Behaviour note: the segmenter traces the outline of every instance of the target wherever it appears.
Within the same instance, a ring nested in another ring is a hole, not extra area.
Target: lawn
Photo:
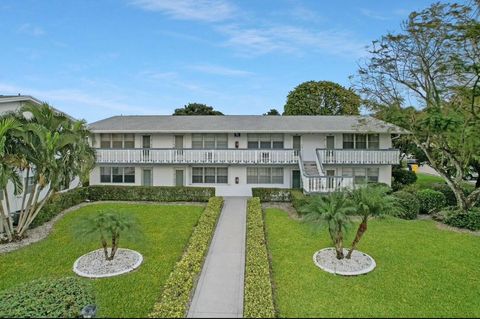
[[[99,312],[97,316],[106,317],[146,317],[152,309],[155,302],[159,297],[163,285],[171,272],[176,261],[180,258],[195,225],[204,208],[200,206],[168,206],[147,204],[143,205],[104,203],[84,207],[66,216],[56,224],[54,230],[47,239],[14,252],[0,256],[0,290],[13,286],[19,283],[42,277],[51,277],[74,276],[72,269],[74,261],[80,256],[92,250],[100,248],[98,241],[75,237],[75,230],[83,216],[94,215],[101,209],[112,208],[123,214],[131,214],[137,218],[143,236],[135,240],[121,240],[120,246],[136,250],[143,254],[144,262],[137,271],[116,277],[94,280],[84,279],[91,281],[95,289]]]
[[[441,183],[441,184],[445,183],[444,179],[442,177],[428,174],[422,173],[416,173],[417,177],[417,181],[414,183],[420,186],[422,188],[427,188],[432,184],[437,183]]]
[[[312,258],[314,252],[330,245],[326,230],[316,234],[310,226],[291,219],[285,212],[277,209],[266,209],[266,225],[269,250],[272,261],[275,301],[280,317],[480,317],[480,269],[477,264],[480,259],[480,237],[437,229],[434,222],[423,220],[409,221],[392,218],[370,221],[368,230],[359,245],[359,249],[375,258],[378,267],[371,273],[363,276],[353,277],[334,276],[321,270],[314,265]],[[352,228],[347,241],[349,244],[356,228]]]

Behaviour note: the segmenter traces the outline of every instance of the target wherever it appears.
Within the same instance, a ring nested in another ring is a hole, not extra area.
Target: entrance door
[[[295,151],[295,155],[298,155],[301,149],[301,136],[293,136],[293,148]]]
[[[142,139],[143,157],[146,162],[150,161],[150,150],[149,150],[151,147],[151,136],[149,135],[144,135],[143,134]]]
[[[152,170],[153,169],[143,169],[142,184],[144,186],[151,186],[153,185]]]
[[[184,170],[175,170],[175,185],[178,186],[184,186]]]
[[[300,171],[298,170],[292,170],[292,188],[296,189],[300,189],[301,187],[301,180]]]

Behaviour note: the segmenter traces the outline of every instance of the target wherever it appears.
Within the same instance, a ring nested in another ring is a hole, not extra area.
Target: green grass
[[[72,268],[74,261],[82,255],[92,250],[100,248],[98,241],[93,239],[75,238],[75,230],[83,216],[98,214],[99,209],[112,208],[123,214],[131,214],[136,217],[143,234],[139,239],[132,240],[121,239],[119,246],[139,251],[144,257],[144,262],[137,271],[116,277],[95,280],[91,280],[94,286],[99,311],[98,316],[105,317],[146,317],[159,297],[163,286],[172,270],[175,263],[180,257],[196,223],[204,208],[200,206],[176,206],[121,204],[95,204],[81,208],[77,211],[67,215],[55,225],[54,231],[45,240],[11,253],[0,255],[0,290],[13,286],[20,283],[43,277],[58,277],[74,275]]]
[[[374,257],[378,266],[373,272],[363,276],[351,277],[335,276],[325,272],[315,266],[312,260],[313,254],[319,249],[331,246],[326,230],[315,234],[310,226],[290,219],[286,213],[277,209],[266,209],[266,225],[269,249],[271,253],[276,307],[280,317],[480,317],[480,250],[480,237],[437,229],[433,221],[409,221],[392,218],[369,221],[369,228],[359,245],[360,250]],[[351,238],[356,229],[352,227],[347,243],[351,243]]]
[[[431,184],[438,183],[445,183],[444,179],[442,177],[428,174],[422,173],[417,173],[417,181],[414,183],[416,184],[422,188],[428,188]]]

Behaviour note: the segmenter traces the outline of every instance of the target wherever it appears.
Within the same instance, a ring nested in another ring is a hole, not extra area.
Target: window
[[[100,167],[100,183],[135,183],[135,167]]]
[[[111,167],[100,167],[100,182],[103,183],[111,183]]]
[[[353,168],[349,168],[345,167],[342,170],[342,176],[347,177],[352,177],[353,175]]]
[[[368,182],[378,182],[379,176],[379,168],[367,168],[367,178]]]
[[[343,149],[379,149],[379,134],[343,134]]]
[[[342,172],[342,176],[347,177],[354,177],[354,183],[357,184],[363,184],[369,182],[378,182],[379,176],[379,168],[377,167],[367,167],[369,168],[361,167],[353,167],[355,168],[347,167],[343,167]]]
[[[266,149],[284,149],[284,138],[283,134],[248,134],[247,138],[248,142],[247,144],[249,149],[259,149],[257,148]]]
[[[135,146],[135,135],[133,134],[100,134],[100,147],[103,148],[134,148]]]
[[[271,167],[247,167],[247,184],[283,184],[283,168]]]
[[[227,134],[207,134],[193,133],[192,136],[192,148],[197,149],[207,149],[224,148],[228,148],[228,138]]]
[[[192,167],[192,183],[216,183],[223,184],[228,183],[228,168],[224,167]]]

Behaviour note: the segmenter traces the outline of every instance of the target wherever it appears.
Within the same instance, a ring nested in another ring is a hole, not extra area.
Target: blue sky
[[[427,7],[432,1],[415,0],[393,1],[338,1],[316,0],[307,1],[285,0],[266,1],[196,0],[21,0],[1,0],[0,5],[0,94],[23,94],[32,95],[51,104],[75,117],[93,121],[118,114],[171,114],[173,110],[190,102],[206,103],[227,114],[261,114],[274,107],[282,111],[288,92],[301,82],[309,80],[330,80],[349,86],[348,76],[355,73],[359,60],[366,55],[365,46],[388,31],[396,31],[409,12]]]

